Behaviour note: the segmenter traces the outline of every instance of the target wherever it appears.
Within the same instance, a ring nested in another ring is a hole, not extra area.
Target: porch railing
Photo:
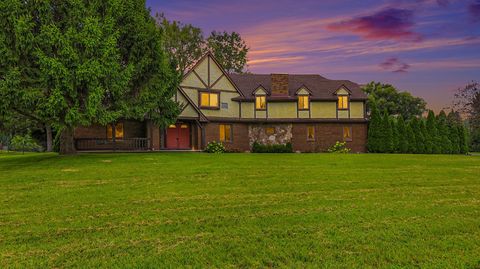
[[[150,138],[135,138],[117,139],[115,142],[110,139],[100,138],[79,138],[75,140],[75,145],[77,150],[108,150],[133,151],[142,151],[150,149]]]

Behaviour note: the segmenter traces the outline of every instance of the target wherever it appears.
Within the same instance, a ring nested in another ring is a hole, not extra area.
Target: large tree
[[[35,19],[39,18],[33,14],[38,14],[41,10],[40,5],[32,1],[19,1],[5,0],[0,3],[0,9],[2,13],[0,21],[0,116],[4,122],[3,127],[10,127],[9,133],[19,133],[19,125],[23,127],[28,123],[28,129],[32,130],[38,128],[43,130],[46,134],[46,151],[52,151],[52,125],[55,121],[44,108],[47,101],[45,90],[41,82],[41,74],[37,56],[39,27],[35,25]]]
[[[31,70],[25,71],[19,68],[22,58],[18,57],[7,68],[6,75],[0,74],[15,94],[23,96],[34,96],[33,100],[38,102],[37,106],[49,119],[53,119],[62,131],[60,147],[61,153],[74,153],[73,132],[76,126],[97,123],[107,125],[124,118],[141,120],[148,118],[161,125],[169,124],[178,113],[178,105],[171,100],[179,81],[179,75],[171,64],[164,50],[162,33],[156,26],[143,0],[130,0],[120,1],[110,0],[23,1],[7,0],[2,3],[12,15],[4,24],[8,27],[0,30],[3,36],[11,37],[13,40],[2,41],[1,50],[8,45],[18,46],[22,52],[30,48],[34,66]],[[9,31],[18,31],[19,28],[23,35],[10,35]],[[33,78],[32,87],[21,86]]]
[[[246,71],[247,65],[247,54],[249,50],[245,42],[238,33],[234,32],[229,33],[227,32],[219,32],[213,31],[210,35],[207,40],[207,44],[208,48],[226,71],[229,73],[242,73]]]
[[[164,45],[169,55],[171,61],[176,64],[179,71],[184,74],[188,68],[192,66],[196,61],[202,57],[206,50],[206,42],[203,36],[202,30],[190,24],[184,24],[178,21],[170,21],[162,14],[156,14],[158,26],[161,28],[165,35],[165,40]]]
[[[409,92],[400,92],[393,86],[389,84],[384,84],[377,82],[371,82],[363,87],[364,92],[368,95],[368,99],[367,106],[374,102],[376,103],[377,107],[380,111],[386,110],[389,114],[395,116],[402,115],[406,121],[407,120],[415,116],[420,117],[426,110],[426,102],[421,98],[412,96]]]
[[[455,94],[454,108],[462,114],[468,120],[470,131],[471,139],[471,149],[474,151],[480,151],[480,83],[473,81],[462,88],[459,88]]]

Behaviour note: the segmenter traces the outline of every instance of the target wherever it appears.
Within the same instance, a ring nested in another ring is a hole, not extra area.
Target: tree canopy
[[[150,119],[161,126],[172,122],[179,112],[178,105],[171,100],[180,78],[163,49],[163,33],[158,29],[143,0],[107,1],[43,1],[39,2],[7,0],[2,2],[1,32],[0,51],[5,52],[7,59],[0,70],[2,98],[6,98],[0,110],[20,108],[33,112],[37,111],[49,119],[53,119],[62,131],[61,153],[74,153],[73,138],[73,129],[79,125],[108,124],[123,118],[134,119]]]
[[[245,42],[238,33],[234,32],[229,33],[227,32],[219,32],[213,31],[207,40],[208,49],[210,50],[217,60],[228,73],[243,73],[246,69],[248,48]]]
[[[202,30],[190,24],[184,24],[178,21],[170,21],[162,14],[157,14],[156,17],[158,25],[162,30],[165,35],[165,40],[164,45],[169,55],[171,62],[176,64],[179,71],[183,74],[199,59],[200,59],[206,50],[206,42],[203,36]]]
[[[239,33],[233,32],[222,32],[212,31],[210,35],[205,39],[201,29],[190,24],[185,24],[178,21],[170,21],[162,14],[157,14],[156,17],[158,26],[164,33],[166,38],[165,43],[165,47],[172,62],[174,62],[178,70],[183,74],[203,56],[208,51],[212,53],[224,69],[230,73],[242,73],[246,71],[247,67],[247,56],[249,49],[245,42],[242,38]]]
[[[473,81],[462,88],[459,88],[455,94],[454,104],[454,108],[464,115],[468,121],[470,129],[471,137],[471,144],[472,150],[476,151],[480,151],[480,83]]]
[[[364,86],[363,90],[368,96],[367,106],[369,106],[374,102],[380,111],[387,111],[389,115],[397,116],[402,115],[404,119],[409,119],[415,116],[421,116],[426,110],[426,102],[421,98],[412,96],[409,92],[400,92],[393,86],[389,84],[384,84],[377,82],[371,82]]]

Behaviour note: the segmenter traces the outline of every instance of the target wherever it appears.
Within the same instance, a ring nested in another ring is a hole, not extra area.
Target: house
[[[210,141],[221,141],[229,150],[242,152],[250,150],[252,143],[256,141],[267,144],[284,143],[291,142],[294,150],[304,152],[324,152],[337,141],[346,141],[348,146],[354,152],[362,152],[366,151],[367,134],[366,105],[367,96],[363,93],[359,85],[347,80],[331,80],[318,75],[260,74],[227,74],[211,54],[207,54],[185,75],[174,97],[181,106],[182,110],[176,123],[162,129],[147,121],[142,122],[125,120],[118,123],[113,131],[111,126],[98,126],[80,127],[75,130],[76,145],[78,150],[100,150],[104,149],[133,150],[202,150]]]

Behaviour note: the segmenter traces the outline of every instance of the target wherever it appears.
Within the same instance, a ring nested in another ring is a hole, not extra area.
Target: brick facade
[[[366,152],[367,132],[367,123],[316,123],[312,124],[296,123],[292,123],[292,137],[291,141],[294,151],[307,152],[325,152],[338,141],[343,141],[343,127],[351,127],[352,131],[352,141],[347,141],[347,147],[351,149],[353,153],[360,152]],[[223,142],[228,150],[243,152],[251,149],[249,133],[249,126],[252,124],[244,123],[232,123],[232,131],[233,137],[232,142]],[[205,131],[205,137],[206,143],[219,140],[219,123],[209,123],[204,125]],[[307,130],[308,126],[314,126],[315,130],[315,141],[307,141]]]
[[[288,93],[289,85],[289,78],[288,74],[271,74],[271,81],[272,95],[284,96],[288,96],[289,92]]]
[[[294,151],[309,152],[325,152],[333,145],[338,141],[343,141],[343,127],[351,127],[352,131],[352,141],[347,141],[347,147],[351,149],[351,152],[366,152],[367,134],[367,123],[318,123],[316,124],[293,124],[292,137],[292,144]],[[315,130],[315,141],[307,141],[307,130],[308,126],[314,126]]]
[[[84,126],[76,127],[74,137],[77,138],[92,138],[107,139],[107,127],[99,124],[95,124],[87,127]],[[147,137],[147,128],[145,122],[133,121],[127,120],[129,121],[121,121],[124,125],[124,138],[143,138]]]
[[[250,150],[248,124],[242,123],[224,123],[232,125],[232,142],[222,142],[228,150],[238,152],[244,152]],[[204,125],[205,131],[205,140],[206,144],[212,141],[219,141],[219,124],[224,124],[222,123],[209,123]]]

